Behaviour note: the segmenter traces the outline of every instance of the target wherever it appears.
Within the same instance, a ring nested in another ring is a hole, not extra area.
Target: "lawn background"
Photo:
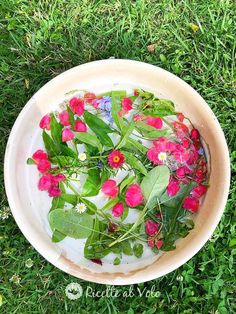
[[[224,131],[230,148],[232,164],[232,174],[235,175],[236,147],[236,82],[235,67],[236,1],[201,0],[163,1],[146,0],[130,1],[49,0],[0,0],[0,145],[2,166],[5,147],[11,128],[17,116],[29,98],[48,81],[60,73],[74,66],[87,62],[112,57],[139,60],[159,66],[177,75],[187,82],[203,96],[218,118]],[[3,186],[3,172],[1,167],[1,182],[0,188],[1,198],[0,245],[0,313],[147,313],[195,313],[236,313],[235,291],[235,266],[233,262],[236,252],[235,212],[236,194],[235,178],[232,179],[230,195],[223,217],[212,238],[196,256],[183,266],[166,276],[134,287],[136,293],[134,298],[91,298],[83,296],[78,301],[71,301],[65,295],[65,287],[72,282],[79,282],[84,289],[89,285],[96,290],[104,291],[106,286],[89,283],[70,276],[58,270],[42,258],[30,245],[21,233],[12,217],[3,220],[8,205]],[[155,284],[156,297],[139,297],[136,287],[150,289]],[[9,281],[15,273],[21,278],[19,284]],[[33,261],[33,266],[29,269],[24,264],[30,257]],[[121,292],[127,290],[127,287],[118,287]]]

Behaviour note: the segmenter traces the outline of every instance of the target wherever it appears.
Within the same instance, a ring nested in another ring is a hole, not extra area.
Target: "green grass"
[[[178,0],[115,1],[85,0],[30,0],[0,0],[0,7],[0,149],[2,158],[10,130],[17,116],[29,98],[43,85],[58,74],[76,65],[94,60],[105,59],[110,57],[135,59],[157,65],[176,74],[200,92],[219,119],[230,147],[233,176],[236,171],[236,94],[235,42],[236,26],[235,22],[236,6],[235,1],[219,0]],[[72,277],[58,270],[42,258],[30,245],[21,233],[12,217],[0,221],[0,294],[4,300],[0,308],[0,313],[147,313],[194,313],[236,313],[235,292],[235,266],[233,262],[236,252],[235,212],[236,194],[235,177],[231,186],[230,196],[223,217],[212,238],[196,256],[177,270],[159,279],[143,284],[134,286],[135,295],[131,298],[94,298],[84,296],[75,302],[67,298],[64,291],[67,284],[71,282],[79,282],[85,290],[88,285],[97,290],[105,290],[105,286],[89,283]],[[139,296],[137,289],[150,289],[155,284],[156,297]],[[0,187],[2,212],[7,204],[3,184]],[[21,277],[20,284],[15,284],[9,280],[15,273]],[[33,260],[33,266],[29,269],[24,264],[29,257]],[[195,23],[200,28],[195,33],[189,23]],[[155,44],[155,51],[149,52],[146,47],[151,44]],[[121,292],[129,289],[126,287],[118,287]],[[1,170],[1,182],[3,183],[3,174]]]

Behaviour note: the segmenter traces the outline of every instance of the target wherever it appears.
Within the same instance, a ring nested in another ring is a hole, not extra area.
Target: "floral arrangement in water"
[[[172,101],[156,98],[152,93],[136,89],[131,96],[125,91],[113,91],[100,95],[88,92],[81,92],[78,96],[65,101],[61,112],[53,112],[44,116],[39,123],[42,133],[45,150],[37,150],[26,163],[36,165],[40,175],[38,186],[39,190],[47,192],[52,199],[51,208],[49,212],[49,221],[52,232],[52,242],[60,242],[67,236],[77,239],[85,239],[84,257],[102,265],[102,258],[111,253],[115,253],[114,266],[121,263],[123,254],[141,257],[145,246],[156,253],[175,249],[175,240],[185,237],[194,226],[193,215],[198,212],[202,197],[207,191],[209,175],[206,156],[199,131],[193,126],[190,120],[181,113],[176,112]],[[98,207],[95,199],[99,196],[103,201],[103,206]]]

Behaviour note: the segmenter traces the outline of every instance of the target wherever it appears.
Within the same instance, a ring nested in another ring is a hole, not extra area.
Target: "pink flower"
[[[72,111],[79,116],[81,116],[84,112],[85,108],[84,110],[84,101],[81,99],[74,97],[69,101],[69,105]]]
[[[62,192],[58,187],[54,186],[53,185],[50,189],[49,187],[48,193],[50,197],[59,197],[62,193]]]
[[[191,194],[193,197],[197,197],[198,198],[202,196],[206,193],[207,189],[208,188],[204,185],[200,184],[198,186],[194,188],[191,192]]]
[[[90,103],[91,104],[96,97],[97,96],[93,93],[88,92],[84,94],[84,99],[86,103]]]
[[[102,185],[101,189],[102,191],[105,195],[113,198],[117,196],[119,192],[119,189],[117,185],[115,180],[109,179],[105,181]]]
[[[181,122],[183,122],[185,117],[184,117],[183,113],[178,113],[177,115],[177,119]]]
[[[123,213],[125,209],[124,205],[122,203],[118,203],[113,207],[112,211],[112,215],[115,217],[120,217]]]
[[[62,112],[59,114],[59,120],[61,124],[65,126],[69,126],[70,125],[69,116],[68,112],[66,110]]]
[[[145,116],[139,115],[141,114],[138,114],[134,115],[133,119],[135,122],[139,122],[145,120],[146,119]]]
[[[170,146],[170,142],[165,138],[164,137],[160,137],[159,139],[153,142],[154,145],[156,149],[160,152],[165,152],[169,151]]]
[[[69,128],[65,128],[62,132],[62,141],[65,142],[69,141],[73,139],[75,135],[74,134]]]
[[[192,129],[191,132],[191,138],[194,140],[198,140],[200,138],[200,134],[198,130],[196,129]]]
[[[152,236],[156,234],[159,228],[158,224],[151,220],[147,220],[145,223],[145,229],[146,233],[150,236]]]
[[[198,211],[199,205],[199,199],[195,197],[191,196],[188,196],[184,199],[183,204],[183,208],[188,210],[194,213],[196,213]]]
[[[132,102],[130,98],[124,98],[121,100],[122,110],[124,110],[126,112],[130,111],[132,108]]]
[[[97,101],[98,100],[102,98],[96,98],[98,99],[94,99],[91,101],[91,105],[95,108],[97,109],[99,104]]]
[[[81,121],[76,121],[74,127],[75,131],[80,132],[87,132],[87,127],[85,123]]]
[[[173,197],[171,196],[175,196],[178,192],[180,188],[179,182],[175,179],[172,177],[170,177],[170,179],[169,183],[167,187],[167,192],[168,196]]]
[[[46,174],[44,175],[40,178],[40,179],[38,183],[38,186],[39,190],[44,191],[50,190],[48,189],[51,188],[52,184],[52,175],[50,174]]]
[[[113,150],[108,156],[108,165],[109,163],[110,167],[115,168],[119,168],[124,164],[125,158],[123,154],[118,150]]]
[[[51,169],[51,164],[49,160],[45,159],[40,159],[37,165],[37,167],[38,171],[42,173],[46,173],[47,171]]]
[[[32,155],[32,159],[36,162],[38,163],[39,161],[44,159],[48,159],[48,157],[47,153],[42,150],[38,150]]]
[[[148,159],[154,163],[155,165],[160,164],[162,164],[162,160],[161,162],[158,157],[159,153],[159,151],[154,147],[153,147],[149,149],[147,153],[147,155]]]
[[[154,240],[152,238],[148,238],[147,243],[150,248],[153,248],[155,244],[154,245]]]
[[[187,149],[188,147],[189,149],[190,144],[188,140],[189,139],[184,138],[183,140],[182,138],[182,146]]]
[[[205,172],[200,168],[198,168],[195,173],[196,179],[199,183],[200,182],[204,180],[205,176]]]
[[[41,118],[43,119],[41,119],[39,124],[40,128],[50,130],[50,122],[51,118],[50,115],[46,115]]]
[[[131,207],[135,207],[142,203],[144,199],[143,198],[142,192],[140,186],[137,184],[131,184],[127,189],[125,196],[125,201],[127,205]]]
[[[164,241],[163,243],[163,240],[159,239],[158,241],[157,239],[156,245],[159,250],[160,250],[163,245]]]
[[[157,117],[147,117],[146,121],[146,125],[147,124],[157,129],[161,129],[163,127],[163,123],[161,118]]]
[[[54,176],[53,177],[54,182],[57,183],[61,182],[66,180],[66,177],[62,174],[60,173]]]

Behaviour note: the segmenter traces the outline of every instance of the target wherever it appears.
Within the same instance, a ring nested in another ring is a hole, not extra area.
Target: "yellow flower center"
[[[114,158],[113,156],[113,162],[119,162],[120,158],[119,156],[115,156]]]

